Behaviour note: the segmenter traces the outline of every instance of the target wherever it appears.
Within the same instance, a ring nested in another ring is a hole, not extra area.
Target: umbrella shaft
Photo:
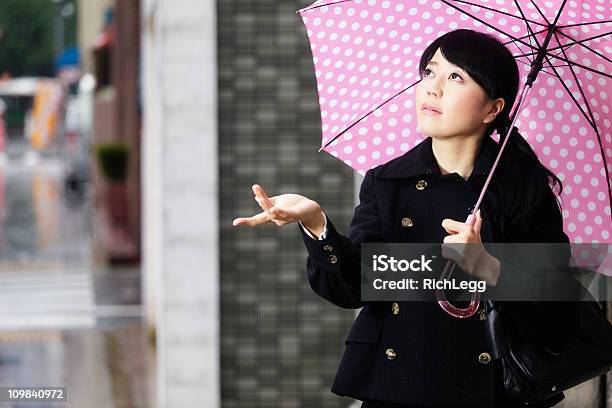
[[[555,24],[551,24],[548,28],[546,37],[543,44],[539,47],[537,55],[535,59],[531,64],[531,69],[526,82],[528,86],[532,85],[543,66],[543,61],[546,55],[547,49],[550,42],[553,34],[556,28]]]
[[[511,122],[505,130],[506,134],[497,156],[491,168],[472,213],[467,217],[466,223],[473,225],[474,220],[473,216],[480,207],[495,170],[499,162],[509,138],[511,137],[513,127],[517,117],[516,113],[519,112],[530,91],[533,88],[528,84],[525,85],[521,92],[519,101],[514,111],[511,116]],[[519,134],[517,137],[521,137]],[[500,139],[501,141],[501,134]]]

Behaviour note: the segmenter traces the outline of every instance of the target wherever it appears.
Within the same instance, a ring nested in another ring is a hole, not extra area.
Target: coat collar
[[[399,179],[416,177],[421,176],[441,176],[439,168],[432,150],[432,141],[431,137],[426,137],[426,139],[403,155],[381,166],[376,173],[377,178],[392,179]],[[474,167],[471,175],[486,175],[491,168],[499,150],[497,143],[490,137],[484,137],[479,152],[476,157]]]

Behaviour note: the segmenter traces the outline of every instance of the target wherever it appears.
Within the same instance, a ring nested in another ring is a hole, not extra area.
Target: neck
[[[473,170],[474,164],[482,139],[476,136],[467,136],[469,137],[436,138],[432,140],[432,151],[440,169],[441,174],[446,174],[456,172],[463,178],[467,180]]]

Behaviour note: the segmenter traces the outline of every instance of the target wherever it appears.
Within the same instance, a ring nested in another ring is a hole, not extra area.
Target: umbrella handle
[[[443,289],[435,289],[435,295],[438,303],[443,310],[452,316],[459,318],[468,318],[475,314],[480,305],[480,292],[474,292],[471,298],[470,305],[466,308],[459,308],[454,306],[449,302],[447,300]],[[440,279],[446,279],[450,277],[456,264],[455,262],[449,260],[446,264]]]
[[[457,318],[468,318],[475,314],[480,305],[480,292],[474,292],[471,298],[470,305],[466,308],[459,308],[454,306],[449,302],[448,302],[443,289],[435,289],[435,295],[439,306],[447,313]],[[440,279],[447,279],[451,276],[456,264],[454,261],[448,260],[444,268]],[[466,223],[473,226],[475,223],[476,218],[474,214],[477,209],[476,207],[473,212],[466,218]]]

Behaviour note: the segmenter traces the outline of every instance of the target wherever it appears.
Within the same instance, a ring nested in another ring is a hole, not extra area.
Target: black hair
[[[510,51],[497,39],[492,35],[468,29],[458,29],[443,35],[432,42],[425,50],[420,58],[419,71],[422,79],[426,66],[439,48],[446,60],[466,71],[474,81],[482,87],[491,100],[503,98],[505,102],[503,109],[489,125],[483,137],[490,137],[495,129],[500,136],[500,147],[503,142],[510,122],[509,116],[517,95],[519,86],[519,70],[516,62]],[[555,196],[550,187],[557,187],[557,194],[561,194],[563,188],[561,180],[552,172],[542,164],[530,146],[514,127],[493,177],[490,187],[499,198],[493,210],[495,227],[504,237],[510,228],[516,231],[517,226],[528,226],[534,219],[538,204]]]

